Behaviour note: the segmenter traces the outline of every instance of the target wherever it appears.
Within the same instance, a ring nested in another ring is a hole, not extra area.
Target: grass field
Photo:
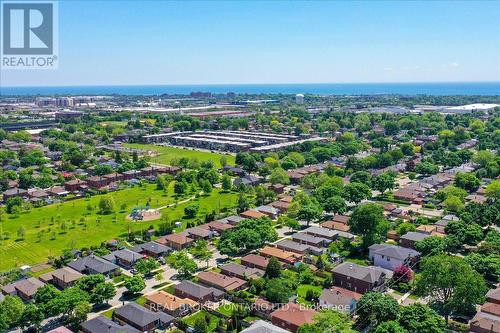
[[[198,318],[202,318],[204,319],[209,318],[209,324],[207,324],[207,332],[213,332],[216,330],[219,320],[223,320],[224,319],[220,319],[214,315],[211,314],[204,310],[201,310],[190,316],[183,319],[184,322],[191,327],[195,327],[194,326],[195,323]]]
[[[163,164],[171,164],[172,159],[178,159],[183,157],[192,158],[196,158],[201,162],[209,160],[213,161],[217,167],[220,167],[220,160],[221,156],[226,156],[228,164],[233,165],[235,164],[235,156],[231,155],[227,155],[219,153],[214,153],[206,151],[193,150],[174,147],[169,147],[161,146],[150,144],[141,144],[133,143],[123,145],[130,148],[136,148],[156,151],[160,154],[152,159],[152,162]]]
[[[312,303],[306,300],[306,295],[308,290],[312,290],[317,293],[320,294],[323,289],[322,287],[313,285],[312,285],[303,284],[298,286],[297,291],[297,299],[298,303],[306,305],[312,305]]]
[[[100,195],[32,209],[17,216],[7,214],[3,214],[0,229],[3,235],[9,237],[0,242],[0,271],[5,270],[27,264],[31,265],[47,261],[48,256],[59,256],[65,249],[89,247],[114,238],[127,235],[129,229],[134,230],[144,229],[151,225],[158,225],[162,220],[143,222],[133,222],[126,219],[132,208],[145,205],[149,201],[152,208],[164,206],[175,202],[172,181],[168,195],[157,189],[155,184],[149,184],[125,189],[108,194],[113,197],[116,205],[116,221],[112,215],[100,215],[98,211]],[[182,204],[163,209],[162,214],[168,216],[171,221],[183,221],[183,229],[189,220],[183,218],[185,207],[192,203],[198,203],[200,208],[198,216],[202,217],[208,212],[236,206],[237,194],[233,193],[223,193],[215,190],[208,196],[203,196]],[[25,234],[23,239],[17,236],[20,227],[24,228]],[[123,203],[127,206],[126,210],[120,210]]]

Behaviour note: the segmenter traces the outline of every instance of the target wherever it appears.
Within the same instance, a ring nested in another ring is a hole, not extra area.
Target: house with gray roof
[[[30,301],[33,297],[38,289],[44,286],[46,284],[34,277],[22,279],[5,285],[1,287],[2,294],[5,295],[18,296],[25,301]]]
[[[259,320],[255,322],[250,326],[240,332],[241,333],[288,333],[290,332],[277,326],[271,323],[263,320]]]
[[[81,328],[82,332],[87,333],[140,333],[140,331],[136,329],[129,325],[121,325],[113,321],[109,318],[103,316],[99,316],[85,322],[81,324]]]
[[[335,286],[341,287],[350,290],[363,294],[369,291],[381,291],[385,290],[385,281],[391,279],[393,274],[392,271],[383,268],[372,266],[364,266],[349,262],[344,262],[335,267],[332,271]]]
[[[68,266],[81,273],[86,274],[101,274],[109,276],[119,271],[119,266],[108,261],[100,257],[93,255],[88,256],[80,258],[76,260],[69,263]]]
[[[335,240],[338,236],[338,232],[327,228],[312,226],[302,231],[304,232],[304,233],[318,237],[321,237],[326,238],[331,240]]]
[[[222,274],[229,276],[247,280],[248,279],[256,279],[264,276],[264,271],[257,268],[252,268],[242,265],[235,263],[230,263],[220,267]]]
[[[302,244],[291,240],[285,239],[275,243],[276,247],[283,250],[292,252],[303,255],[303,254],[312,253],[314,247],[311,246],[306,244]],[[321,249],[317,248],[320,252],[321,252]]]
[[[410,267],[417,262],[420,253],[415,250],[395,245],[381,244],[374,244],[369,247],[369,257],[372,262],[375,266],[380,267],[394,271],[398,267],[404,265]]]
[[[185,280],[180,283],[174,286],[174,292],[176,296],[184,298],[189,298],[196,301],[201,303],[212,302],[220,301],[224,296],[224,292],[215,288],[211,287],[206,287],[188,280]]]
[[[103,258],[113,263],[124,267],[129,268],[134,265],[138,261],[144,257],[143,255],[134,251],[127,249],[124,249],[120,250],[114,251],[109,254],[102,257]]]
[[[292,235],[292,240],[298,243],[309,245],[316,247],[327,247],[332,241],[333,240],[327,238],[315,236],[311,234],[303,233],[296,233]]]
[[[430,234],[419,232],[407,232],[407,233],[400,237],[400,245],[407,248],[414,249],[415,247],[416,242],[417,242],[431,236]]]
[[[175,318],[163,312],[154,312],[136,303],[131,302],[115,310],[113,316],[114,320],[122,324],[127,324],[143,332],[153,332],[157,329],[161,329],[167,327],[174,321]]]
[[[152,241],[137,245],[129,250],[145,255],[155,257],[165,256],[169,254],[169,253],[173,251],[172,248],[169,247],[159,243],[157,242]]]

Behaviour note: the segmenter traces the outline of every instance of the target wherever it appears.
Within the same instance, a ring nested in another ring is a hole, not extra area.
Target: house
[[[100,315],[81,324],[81,331],[85,333],[139,333],[140,331],[129,325],[122,325],[113,321],[106,317]]]
[[[31,277],[29,278],[22,279],[5,285],[1,287],[2,293],[4,295],[19,296],[22,300],[26,301],[30,301],[33,297],[38,289],[46,284],[36,278]]]
[[[266,217],[267,215],[258,211],[254,210],[248,210],[241,213],[240,212],[240,216],[246,219],[255,219],[263,217]]]
[[[186,315],[194,311],[197,307],[198,303],[192,299],[175,296],[164,291],[159,291],[152,294],[145,296],[146,300],[145,306],[152,311],[158,312],[162,311],[174,317],[178,317]]]
[[[288,333],[290,332],[286,330],[274,325],[273,324],[263,320],[258,320],[255,322],[250,326],[240,332],[241,333]]]
[[[247,186],[256,186],[260,184],[260,180],[258,177],[251,175],[246,175],[246,176],[239,178],[238,178],[233,181],[233,185],[234,187],[238,187],[242,185]]]
[[[84,276],[84,275],[77,271],[69,267],[63,267],[51,272],[46,273],[38,277],[43,283],[51,283],[59,288],[64,289],[73,286],[75,282],[79,279]]]
[[[210,230],[219,234],[221,234],[225,231],[234,228],[234,226],[228,223],[221,222],[221,220],[218,220],[203,224],[198,227]]]
[[[178,284],[173,286],[175,296],[184,298],[188,298],[201,303],[212,302],[216,302],[221,301],[224,295],[224,292],[215,288],[210,287],[206,287],[188,280],[183,280]]]
[[[319,298],[319,303],[320,307],[330,309],[341,312],[352,313],[354,310],[362,295],[358,293],[344,288],[338,287],[331,287],[333,288],[323,290]]]
[[[194,239],[196,240],[200,239],[204,239],[206,240],[212,237],[212,235],[213,235],[211,231],[204,228],[198,227],[192,227],[185,230],[183,231],[188,234],[189,237]]]
[[[298,243],[294,241],[285,239],[275,244],[278,249],[281,249],[287,251],[293,252],[302,255],[309,253],[310,251],[311,246],[309,245]]]
[[[269,205],[261,205],[263,206],[256,207],[255,210],[266,215],[270,218],[272,219],[276,219],[279,216],[280,212],[278,209]]]
[[[133,266],[137,261],[142,260],[144,256],[141,254],[128,249],[124,249],[120,250],[114,251],[109,254],[102,257],[103,258],[111,262],[124,267],[129,268]]]
[[[11,198],[18,197],[26,197],[27,195],[27,191],[23,189],[19,188],[10,188],[12,189],[7,189],[7,190],[3,192],[3,200],[5,201]]]
[[[298,262],[302,259],[302,256],[296,253],[291,252],[276,248],[277,247],[268,246],[266,246],[260,250],[260,255],[268,258],[273,257],[274,257],[283,263],[290,265],[293,265]]]
[[[246,218],[239,216],[235,215],[225,218],[225,219],[228,223],[234,226],[236,225],[240,222]]]
[[[253,254],[248,254],[240,259],[242,265],[252,268],[258,268],[262,270],[265,270],[268,264],[269,260],[269,259],[259,255]]]
[[[152,241],[137,245],[132,248],[131,247],[131,251],[139,253],[143,255],[154,257],[160,257],[168,255],[172,250],[172,248],[168,247],[157,242]]]
[[[219,273],[214,272],[210,272],[203,271],[205,272],[200,272],[197,276],[199,282],[203,284],[208,286],[213,287],[226,292],[231,291],[235,291],[240,290],[247,286],[247,282],[245,280],[235,277],[231,276],[227,276]]]
[[[316,311],[308,308],[294,303],[288,303],[271,314],[271,320],[272,324],[289,331],[294,332],[294,333],[298,331],[299,327],[305,324],[309,324],[314,323],[313,318],[319,313]]]
[[[479,311],[469,323],[469,332],[476,333],[500,333],[500,317],[492,314],[481,311]]]
[[[282,184],[273,184],[269,186],[269,189],[273,191],[277,194],[283,194],[286,186]]]
[[[87,183],[88,187],[95,189],[99,189],[109,184],[109,181],[105,178],[101,176],[92,176],[87,179]]]
[[[318,237],[310,234],[304,233],[296,233],[292,235],[292,240],[298,243],[303,244],[309,245],[320,248],[321,247],[327,247],[329,243],[330,244],[332,240],[327,238],[322,237]]]
[[[47,190],[48,194],[52,196],[61,197],[68,195],[70,193],[64,187],[60,186],[53,186]]]
[[[275,201],[269,204],[269,206],[271,206],[277,209],[282,213],[286,212],[289,209],[290,203],[286,202],[287,201],[277,200],[279,201]]]
[[[381,291],[385,289],[385,281],[392,278],[392,272],[383,268],[372,266],[364,266],[349,262],[344,262],[335,267],[332,271],[335,286],[342,287],[362,294],[371,291]]]
[[[61,327],[58,327],[47,332],[48,333],[74,333],[74,332],[64,326],[59,326]]]
[[[237,176],[244,177],[246,173],[242,168],[227,165],[222,168],[222,171],[230,174],[234,176]]]
[[[173,233],[175,234],[170,234],[162,237],[156,240],[159,244],[165,245],[174,249],[179,250],[186,248],[193,244],[195,240],[187,235],[187,233]]]
[[[414,249],[415,247],[415,243],[430,236],[429,234],[418,232],[407,232],[407,233],[401,236],[400,239],[400,245],[407,248]]]
[[[79,191],[82,185],[87,185],[87,182],[77,178],[66,182],[64,183],[64,187],[67,191],[72,192],[74,192]]]
[[[378,244],[374,244],[369,247],[369,257],[372,262],[375,266],[380,267],[394,271],[398,267],[402,265],[410,267],[418,261],[418,257],[421,256],[419,252],[412,249],[394,245]]]
[[[302,231],[305,233],[316,237],[318,237],[325,238],[331,240],[336,240],[339,234],[337,231],[335,231],[325,228],[313,226],[312,226]]]
[[[350,216],[340,214],[336,214],[331,221],[347,225],[350,218]]]
[[[230,263],[220,267],[221,273],[228,276],[235,277],[246,280],[249,279],[254,279],[258,278],[263,277],[265,272],[257,268],[252,268],[242,265],[235,263]]]
[[[325,228],[333,230],[337,230],[345,232],[349,232],[350,230],[350,226],[347,224],[331,220],[323,223],[321,225],[322,228]]]
[[[174,320],[175,318],[163,312],[154,312],[136,303],[131,302],[115,310],[113,316],[114,320],[122,324],[127,324],[143,332],[153,332],[157,329],[167,328]]]
[[[69,263],[68,266],[81,273],[86,274],[101,274],[109,276],[118,272],[120,267],[102,258],[92,255],[80,258],[76,260]]]

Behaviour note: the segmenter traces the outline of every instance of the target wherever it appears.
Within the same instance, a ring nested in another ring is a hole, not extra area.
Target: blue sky
[[[236,1],[232,2],[110,1],[59,1],[59,68],[55,70],[1,70],[1,81],[4,86],[122,85],[149,84],[270,83],[399,82],[496,81],[500,81],[500,2],[458,2],[454,1],[436,2],[395,1],[381,2],[322,1],[314,2],[260,1],[254,2]]]

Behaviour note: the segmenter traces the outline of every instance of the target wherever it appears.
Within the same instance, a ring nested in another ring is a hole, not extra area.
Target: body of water
[[[0,95],[6,96],[11,95],[109,95],[113,94],[130,95],[188,94],[195,91],[211,92],[216,94],[232,92],[240,94],[259,94],[263,93],[276,94],[298,94],[296,93],[327,95],[376,95],[387,94],[410,95],[474,95],[491,96],[500,94],[500,82],[464,82],[462,83],[383,83],[319,84],[225,84],[203,85],[141,85],[119,86],[82,86],[18,87],[0,87]]]

